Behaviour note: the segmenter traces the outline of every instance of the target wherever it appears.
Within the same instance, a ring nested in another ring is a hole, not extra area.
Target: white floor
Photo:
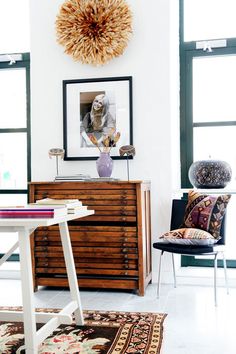
[[[153,284],[148,286],[144,297],[140,297],[131,292],[113,291],[89,291],[81,290],[81,297],[83,309],[109,310],[163,312],[168,314],[164,324],[164,336],[161,354],[236,354],[236,348],[235,341],[236,333],[235,329],[236,313],[236,288],[231,288],[229,296],[223,287],[218,288],[219,302],[217,309],[214,305],[213,290],[211,287],[204,287],[189,285],[180,285],[175,289],[170,285],[163,285],[161,291],[161,296],[159,300],[156,299],[156,286]],[[68,302],[69,296],[68,290],[59,288],[57,289],[40,287],[38,292],[35,293],[35,307],[48,307],[59,308],[63,306]],[[14,280],[0,279],[0,306],[12,306],[21,305],[21,289],[19,280]]]

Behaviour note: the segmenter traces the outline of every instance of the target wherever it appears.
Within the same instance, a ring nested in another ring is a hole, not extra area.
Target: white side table
[[[21,280],[23,312],[9,311],[0,311],[0,321],[13,321],[17,322],[24,321],[25,346],[21,348],[26,350],[26,354],[38,354],[38,345],[61,324],[72,324],[72,313],[74,312],[76,324],[83,325],[83,316],[79,290],[74,261],[69,233],[67,222],[68,221],[93,214],[95,211],[87,210],[82,210],[74,214],[69,214],[62,217],[43,219],[25,218],[15,219],[0,219],[0,232],[18,232],[18,241],[0,260],[0,266],[7,260],[17,247],[19,247],[20,256]],[[35,313],[33,298],[34,293],[33,286],[32,267],[30,241],[30,235],[38,226],[50,226],[59,223],[59,227],[63,250],[72,301],[67,305],[58,313]],[[36,322],[45,323],[37,332],[36,328]]]

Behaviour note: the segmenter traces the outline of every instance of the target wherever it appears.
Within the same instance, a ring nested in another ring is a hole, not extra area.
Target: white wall
[[[152,229],[154,238],[169,228],[169,213],[173,187],[179,186],[178,109],[178,17],[177,0],[128,0],[133,14],[133,36],[123,56],[115,59],[100,68],[74,62],[71,57],[63,53],[63,48],[56,43],[55,28],[55,19],[63,0],[41,0],[31,2],[31,70],[32,140],[32,181],[51,181],[55,175],[55,160],[48,159],[48,150],[53,147],[63,147],[62,92],[62,80],[71,79],[124,76],[129,75],[133,77],[133,137],[136,153],[134,160],[130,162],[130,179],[147,179],[152,181]],[[60,161],[60,173],[88,173],[92,176],[96,177],[95,161]],[[113,177],[126,178],[126,161],[114,161]],[[153,259],[156,264],[156,252]]]

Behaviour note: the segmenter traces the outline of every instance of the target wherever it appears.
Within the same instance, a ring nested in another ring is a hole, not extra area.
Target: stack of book
[[[59,199],[47,198],[43,198],[45,199],[37,200],[35,204],[35,205],[47,207],[63,206],[62,207],[66,208],[68,214],[73,214],[80,210],[87,210],[87,206],[83,206],[81,201],[80,201],[77,199]]]
[[[110,180],[110,182],[114,181],[118,181],[120,180],[119,178],[107,177],[99,177],[95,178],[97,177],[93,178],[93,177],[88,181],[93,182],[107,182],[105,181],[109,182]]]
[[[55,177],[55,181],[61,182],[64,181],[83,181],[90,180],[90,175],[78,174],[74,174],[76,175],[59,175]]]
[[[18,206],[0,207],[0,218],[37,218],[41,219],[42,218],[52,218],[59,217],[67,215],[67,209],[64,207],[53,207],[37,206],[29,204],[28,205],[22,206]]]

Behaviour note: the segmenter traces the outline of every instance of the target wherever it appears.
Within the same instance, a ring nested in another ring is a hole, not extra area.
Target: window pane
[[[0,128],[26,128],[26,119],[27,115],[26,108],[26,75],[25,68],[20,69],[0,69],[0,74]]]
[[[0,206],[18,206],[27,204],[27,194],[0,194]],[[0,250],[0,254],[3,254],[9,250],[17,240],[18,239],[17,234],[18,233],[2,233],[1,236]],[[18,254],[19,250],[18,249],[14,251],[14,254]]]
[[[12,53],[29,52],[30,45],[29,44],[29,0],[13,0],[9,1],[0,0],[0,9],[1,7],[0,16],[0,53],[3,54],[8,53]]]
[[[27,204],[27,195],[19,194],[0,194],[0,206],[18,206]],[[18,237],[17,233],[11,232],[1,233],[0,253],[1,254],[3,254],[9,250],[14,244],[18,239]],[[16,249],[13,254],[18,254],[20,250]]]
[[[26,133],[1,133],[0,138],[0,189],[27,189],[27,144]]]
[[[190,41],[211,39],[236,37],[235,15],[236,13],[236,0],[184,0],[184,41]]]
[[[235,189],[236,187],[235,179],[236,175],[236,145],[234,148],[236,133],[236,126],[230,126],[224,127],[198,127],[194,128],[193,133],[193,141],[194,161],[202,160],[207,159],[218,159],[226,161],[229,163],[232,169],[232,180],[230,184],[232,188],[233,184]]]
[[[0,206],[22,206],[26,204],[27,204],[27,194],[0,194]]]
[[[2,240],[0,246],[0,254],[4,254],[9,251],[12,246],[17,242],[18,238],[18,233],[16,232],[7,232],[5,233],[1,233],[1,238]],[[17,249],[12,253],[17,254],[19,253],[19,250]]]
[[[229,127],[200,127],[194,128],[194,161],[211,158],[214,159],[219,159],[227,161],[230,165],[232,169],[232,180],[226,188],[236,188],[236,183],[235,179],[236,175],[236,149],[234,145],[236,133],[236,126],[231,126]],[[235,226],[236,204],[236,195],[232,195],[231,199],[227,208],[227,216],[226,233],[227,237],[226,246],[226,259],[236,259],[236,249]]]
[[[232,195],[229,204],[227,208],[227,214],[226,233],[227,237],[226,242],[226,259],[236,259],[236,246],[235,229],[235,225],[236,205],[236,195]]]
[[[193,58],[193,121],[196,122],[230,121],[236,120],[236,107],[235,103],[236,81],[236,55],[228,55],[226,56],[202,57]]]

